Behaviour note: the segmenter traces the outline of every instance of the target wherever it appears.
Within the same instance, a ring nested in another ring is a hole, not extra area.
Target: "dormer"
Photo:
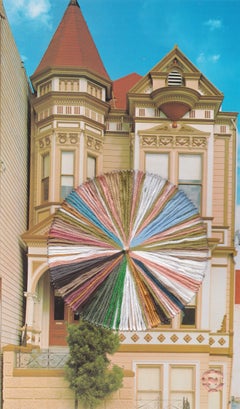
[[[156,109],[160,111],[171,121],[177,121],[184,117],[187,113],[196,108],[202,103],[211,105],[211,108],[215,115],[219,111],[223,97],[222,93],[213,86],[203,75],[186,57],[176,45],[171,52],[167,55],[146,75],[129,91],[129,104],[130,112],[133,116],[137,107],[144,103],[149,104],[154,103]]]

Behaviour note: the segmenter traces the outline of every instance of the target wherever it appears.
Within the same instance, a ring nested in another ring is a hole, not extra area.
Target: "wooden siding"
[[[107,135],[104,143],[103,164],[103,172],[110,172],[117,169],[130,169],[130,143],[129,136],[117,135]]]
[[[235,158],[233,136],[230,137],[215,137],[214,150],[214,159],[213,182],[213,209],[214,225],[220,225],[230,227],[227,245],[232,246],[232,237],[234,233],[233,220],[234,214],[235,192],[235,173],[234,162]]]
[[[221,139],[215,139],[214,154],[215,155],[214,160],[214,164],[213,187],[213,207],[214,223],[217,224],[224,225],[224,182],[225,160],[225,142],[223,138]]]
[[[2,61],[0,68],[0,86],[1,90],[0,111],[0,157],[2,164],[0,179],[0,224],[1,228],[0,241],[0,275],[2,283],[2,295],[1,308],[2,312],[1,325],[1,346],[9,343],[19,344],[20,328],[23,321],[23,279],[24,275],[23,254],[19,240],[20,235],[24,232],[27,226],[27,183],[28,161],[28,139],[27,135],[28,119],[28,81],[8,23],[7,19],[0,19],[0,42]]]

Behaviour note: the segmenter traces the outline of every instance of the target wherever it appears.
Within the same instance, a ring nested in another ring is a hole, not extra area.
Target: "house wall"
[[[0,353],[2,358],[2,346],[9,344],[19,344],[21,327],[24,319],[23,302],[24,278],[27,267],[24,247],[20,242],[20,235],[27,229],[28,159],[28,82],[24,67],[14,41],[1,0],[0,5],[0,53],[1,57],[0,72]],[[2,406],[2,366],[0,361],[0,409]]]
[[[225,409],[228,405],[228,393],[231,370],[230,360],[226,357],[218,358],[212,357],[210,361],[208,353],[191,353],[179,355],[178,352],[165,353],[152,350],[150,354],[147,348],[142,347],[140,352],[119,352],[114,355],[112,362],[122,367],[124,371],[123,387],[116,392],[98,408],[101,409],[121,409],[125,407],[129,409],[136,409],[137,397],[136,393],[138,378],[138,368],[146,364],[150,367],[157,366],[164,366],[165,376],[162,398],[163,407],[169,407],[170,389],[169,375],[171,368],[177,365],[184,365],[185,367],[194,366],[195,374],[195,382],[199,385],[196,389],[196,409],[213,409],[214,398],[219,395]],[[73,409],[74,405],[74,395],[64,377],[64,369],[30,369],[16,368],[15,350],[7,347],[4,354],[4,378],[5,382],[4,393],[4,404],[3,409],[39,409],[50,407],[53,409]],[[218,391],[209,393],[202,381],[202,376],[210,367],[221,367],[224,374],[224,385],[220,395]],[[182,408],[181,404],[177,403],[177,408]],[[79,403],[79,409],[83,408]]]
[[[19,343],[20,328],[23,321],[23,299],[24,277],[24,250],[21,245],[19,237],[27,228],[28,158],[28,82],[24,68],[10,29],[7,18],[0,17],[0,51],[1,55],[0,76],[0,158],[1,162],[0,175],[0,224],[1,228],[0,241],[0,275],[2,287],[1,292],[1,307],[0,340],[1,346],[10,343],[15,344]]]
[[[15,369],[15,350],[5,350],[4,357],[4,402],[3,409],[41,409],[45,408],[58,409],[74,409],[74,393],[70,390],[68,382],[64,378],[64,369]],[[125,407],[129,409],[134,409],[134,375],[132,371],[125,371],[123,382],[123,387],[111,396],[111,398],[98,407],[100,409],[121,409]],[[83,409],[79,403],[79,409]]]
[[[213,186],[213,206],[214,224],[226,226],[230,226],[230,231],[228,245],[232,245],[230,240],[231,234],[235,233],[231,230],[234,225],[233,214],[233,210],[232,206],[235,201],[235,191],[233,187],[233,182],[235,179],[235,167],[233,166],[235,159],[235,150],[232,139],[229,134],[223,135],[217,134],[214,138],[214,163]],[[232,132],[235,133],[234,129]]]
[[[104,143],[103,164],[103,172],[110,172],[117,169],[122,169],[122,170],[131,168],[130,161],[130,148],[129,135],[123,135],[106,135]]]

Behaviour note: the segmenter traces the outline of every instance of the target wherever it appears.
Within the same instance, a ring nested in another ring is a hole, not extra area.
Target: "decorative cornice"
[[[140,143],[143,148],[179,148],[179,147],[183,148],[206,149],[208,141],[206,137],[196,136],[181,136],[173,135],[175,136],[167,135],[166,136],[160,135],[141,135],[140,138]]]
[[[210,352],[210,348],[206,345],[202,346],[198,345],[177,345],[179,346],[173,345],[146,345],[142,344],[134,345],[130,344],[132,345],[121,345],[118,351],[119,352],[148,352],[155,353],[153,352],[171,353],[208,353]]]
[[[124,332],[120,333],[120,342],[121,340],[120,352],[127,352],[136,351],[141,352],[145,351],[152,352],[182,352],[186,353],[197,352],[203,353],[201,352],[213,353],[217,350],[220,355],[230,354],[230,342],[231,334],[222,332],[220,333],[211,333],[207,331],[188,330],[188,331],[168,329],[164,330],[160,330],[141,332]]]

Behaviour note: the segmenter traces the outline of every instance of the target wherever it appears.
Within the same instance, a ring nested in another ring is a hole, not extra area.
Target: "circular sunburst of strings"
[[[70,193],[56,214],[49,233],[48,246],[49,265],[52,282],[73,311],[78,312],[86,319],[93,323],[117,330],[143,330],[153,328],[173,317],[189,303],[200,287],[207,267],[208,248],[205,226],[196,208],[186,195],[174,185],[157,175],[136,171],[118,171],[102,175],[86,182]]]

